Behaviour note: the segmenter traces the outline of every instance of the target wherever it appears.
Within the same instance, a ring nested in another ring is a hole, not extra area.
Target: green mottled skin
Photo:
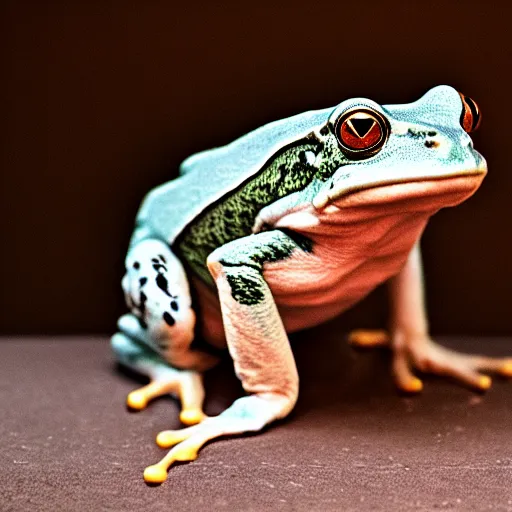
[[[233,248],[226,257],[221,260],[226,272],[226,277],[231,287],[233,297],[240,303],[246,305],[256,305],[264,300],[264,283],[261,276],[261,272],[265,262],[274,262],[290,257],[294,249],[299,248],[306,252],[312,252],[312,241],[304,236],[285,229],[281,229],[270,235],[268,241],[263,244],[258,242],[253,244],[249,243]]]
[[[318,170],[317,176],[320,181],[325,181],[331,177],[337,169],[347,164],[347,158],[340,152],[336,137],[331,132],[323,139],[322,158]]]
[[[231,288],[233,298],[242,305],[254,305],[260,303],[264,300],[264,293],[261,282],[261,276],[257,270],[244,268],[240,269],[233,268],[235,269],[230,269],[226,276],[228,282]]]
[[[304,189],[318,174],[319,169],[306,161],[305,154],[308,151],[318,154],[322,147],[319,142],[312,139],[299,141],[279,154],[252,179],[236,192],[222,200],[195,220],[183,233],[177,245],[178,252],[189,265],[205,282],[213,284],[212,279],[206,265],[206,259],[212,251],[231,241],[250,235],[257,215],[262,208],[283,197]]]

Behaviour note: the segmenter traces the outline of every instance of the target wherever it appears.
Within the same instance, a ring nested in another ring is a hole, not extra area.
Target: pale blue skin
[[[156,188],[147,195],[137,216],[137,222],[140,228],[135,230],[131,245],[144,238],[157,236],[171,245],[187,225],[216,199],[227,195],[240,184],[256,174],[267,161],[284,146],[295,140],[300,140],[312,132],[319,133],[323,127],[332,123],[342,111],[357,105],[368,106],[384,113],[392,123],[404,123],[404,127],[427,132],[432,129],[440,132],[446,139],[450,155],[439,155],[424,146],[425,139],[418,139],[401,137],[392,132],[383,150],[370,160],[354,161],[339,155],[349,166],[357,166],[357,174],[347,179],[348,168],[346,164],[325,183],[315,182],[302,192],[294,195],[294,202],[307,202],[335,184],[332,196],[341,195],[351,189],[368,187],[377,182],[398,182],[427,177],[454,175],[476,168],[485,168],[485,162],[480,154],[473,149],[472,140],[460,126],[461,106],[458,92],[449,86],[440,86],[431,90],[418,101],[410,104],[381,106],[366,98],[357,98],[344,101],[334,108],[308,112],[268,124],[244,136],[225,146],[194,155],[185,160],[180,167],[180,177]]]
[[[170,391],[179,396],[183,404],[182,419],[188,425],[203,420],[201,409],[204,395],[198,371],[209,367],[216,361],[211,355],[190,349],[194,322],[186,272],[172,252],[172,244],[188,225],[214,202],[231,195],[236,188],[258,174],[264,165],[285,146],[307,138],[322,142],[341,114],[349,108],[361,106],[382,114],[389,121],[390,133],[380,152],[354,161],[337,147],[328,156],[305,154],[312,165],[320,165],[323,157],[340,165],[327,180],[313,179],[302,189],[280,198],[259,211],[251,232],[216,249],[208,258],[208,267],[217,284],[227,342],[238,375],[250,396],[241,398],[218,417],[208,419],[188,430],[160,434],[158,443],[162,446],[177,444],[160,464],[146,468],[145,479],[149,482],[165,481],[167,468],[174,460],[192,460],[203,442],[221,435],[260,430],[265,425],[288,414],[294,406],[298,391],[298,378],[286,335],[261,268],[254,268],[254,256],[273,244],[291,251],[291,259],[304,249],[280,230],[260,232],[263,225],[271,225],[297,205],[310,204],[319,209],[351,192],[388,184],[485,174],[485,160],[474,149],[470,138],[461,126],[462,103],[458,92],[446,85],[431,90],[417,102],[405,105],[381,106],[370,100],[358,98],[345,101],[336,107],[302,114],[266,125],[224,147],[201,153],[186,160],[180,168],[180,177],[155,189],[147,195],[140,209],[126,260],[127,273],[122,281],[127,303],[133,311],[119,319],[119,332],[111,338],[114,352],[121,363],[151,378],[152,384],[132,394],[129,404],[142,409],[151,398]],[[392,285],[395,305],[395,338],[410,348],[395,359],[394,369],[397,382],[413,378],[407,357],[421,367],[417,338],[428,340],[426,316],[422,298],[420,254],[417,247]],[[240,305],[233,297],[226,280],[236,269],[236,276],[247,274],[264,290],[264,299],[255,306]],[[462,371],[453,358],[428,345],[433,354],[431,364],[453,366],[451,373],[474,385],[481,376],[475,369],[497,369],[498,362]],[[258,350],[250,344],[258,335],[264,343]],[[422,333],[418,336],[404,336],[405,331]],[[270,360],[273,369],[262,370]],[[237,328],[242,318],[243,330]]]

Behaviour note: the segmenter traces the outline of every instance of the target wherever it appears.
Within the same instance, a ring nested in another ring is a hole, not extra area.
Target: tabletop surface
[[[0,510],[196,510],[200,508],[211,510],[512,510],[512,384],[495,377],[493,387],[483,396],[447,380],[427,377],[423,394],[413,398],[398,395],[389,376],[389,354],[384,350],[357,352],[348,347],[342,336],[327,326],[295,335],[292,340],[301,379],[300,400],[291,416],[259,435],[224,439],[205,446],[196,461],[171,468],[167,482],[159,487],[147,487],[142,480],[142,469],[160,459],[163,453],[153,442],[159,430],[180,428],[177,404],[170,398],[160,398],[143,411],[130,414],[123,405],[127,394],[140,384],[135,378],[115,365],[106,337],[30,338],[0,340],[0,395],[2,403],[0,470]],[[206,413],[217,414],[243,393],[228,358],[206,375]],[[504,355],[511,352],[512,338],[441,338],[444,345],[473,352]]]

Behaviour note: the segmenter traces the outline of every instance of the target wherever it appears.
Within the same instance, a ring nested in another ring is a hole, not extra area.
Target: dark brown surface
[[[448,82],[476,100],[484,114],[481,128],[475,135],[475,145],[489,161],[490,174],[475,197],[460,207],[442,212],[427,229],[425,251],[432,324],[436,332],[511,335],[510,306],[512,231],[509,108],[512,78],[510,25],[512,6],[511,2],[383,1],[286,2],[279,7],[265,7],[259,2],[234,2],[230,9],[195,1],[169,2],[9,0],[0,3],[0,33],[3,55],[0,85],[5,88],[1,120],[6,126],[0,170],[1,249],[0,254],[0,333],[110,333],[124,308],[119,286],[124,255],[137,206],[148,189],[176,175],[179,162],[191,153],[225,143],[263,123],[314,108],[322,108],[354,96],[368,96],[383,104],[413,101],[432,86]],[[361,308],[358,320],[346,320],[346,326],[381,322],[376,317],[382,304],[377,299]]]
[[[489,393],[482,396],[443,380],[428,379],[423,396],[408,398],[397,396],[388,376],[389,362],[384,351],[354,352],[338,339],[332,325],[293,338],[301,379],[301,398],[291,418],[259,435],[213,442],[203,449],[197,461],[173,468],[166,483],[156,488],[148,488],[142,481],[143,467],[157,461],[164,452],[154,445],[155,435],[162,429],[179,428],[176,403],[162,398],[140,413],[128,413],[124,407],[125,395],[137,385],[134,380],[115,369],[106,339],[81,338],[5,340],[0,344],[2,413],[0,425],[0,507],[1,511],[110,510],[172,511],[193,510],[314,510],[323,511],[376,510],[512,510],[512,460],[511,456],[512,384],[497,379]],[[227,364],[207,374],[207,412],[214,415],[227,406],[241,391]],[[510,353],[512,339],[451,339],[443,341],[453,347],[499,355]]]

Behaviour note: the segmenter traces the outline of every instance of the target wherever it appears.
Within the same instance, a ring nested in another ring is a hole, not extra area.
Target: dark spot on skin
[[[428,131],[416,130],[409,128],[407,132],[407,136],[409,136],[413,138],[417,138],[422,139],[426,138],[427,136],[432,137],[437,135],[437,132],[432,130]]]
[[[147,297],[144,292],[140,291],[140,305],[138,306],[141,316],[137,318],[141,328],[146,330],[147,326],[147,325],[144,319],[146,309],[146,305]]]
[[[329,131],[328,127],[326,126],[325,125],[322,129],[321,127],[320,134],[325,136],[328,135]]]
[[[147,297],[145,293],[142,290],[140,293],[140,303],[139,308],[142,315],[143,316],[144,316],[146,308]]]
[[[153,264],[153,269],[158,272],[160,272],[160,270],[163,270],[165,273],[167,270],[167,268],[163,265],[159,263],[155,264]]]
[[[278,189],[284,184],[286,178],[287,172],[286,166],[285,165],[281,165],[278,169],[279,175],[279,177],[275,185],[275,188]],[[300,153],[299,157],[299,161],[301,159],[301,155],[303,155],[304,161],[306,163],[305,152]],[[270,193],[270,190],[268,190],[268,193]]]
[[[286,228],[280,228],[279,230],[284,233],[299,247],[305,252],[309,253],[313,253],[313,241],[309,238],[294,231]],[[290,252],[284,257],[287,257],[292,253]]]
[[[143,277],[139,279],[139,283],[141,287],[145,285],[147,282],[147,277]]]
[[[167,262],[164,256],[159,254],[158,256],[162,261],[163,263],[167,263]]]
[[[154,263],[160,263],[158,259],[157,258],[153,258],[150,260]]]
[[[438,143],[436,141],[428,140],[424,143],[427,148],[431,148],[439,146],[438,145]]]
[[[409,128],[407,134],[409,136],[415,138],[426,138],[427,134],[427,132],[419,130],[416,130]]]
[[[164,321],[170,326],[172,326],[175,324],[175,320],[170,313],[166,312],[164,312],[163,317]]]
[[[227,267],[242,267],[251,268],[261,272],[264,263],[278,261],[290,257],[294,248],[298,247],[306,252],[312,252],[313,248],[313,244],[312,240],[292,230],[285,228],[279,228],[279,231],[286,235],[287,238],[272,241],[252,248],[248,248],[247,253],[239,260],[222,259],[218,262]]]
[[[157,285],[167,296],[172,297],[168,289],[168,282],[166,278],[163,274],[159,273],[156,278],[156,283]]]
[[[312,240],[292,230],[280,228],[275,234],[273,239],[263,244],[257,243],[252,246],[243,246],[243,253],[235,254],[235,258],[220,259],[219,262],[226,268],[226,278],[230,286],[233,298],[242,305],[257,305],[264,300],[265,283],[262,273],[264,263],[277,261],[290,257],[295,249],[300,249],[305,252],[311,253],[313,249],[313,244]]]
[[[140,263],[137,261],[136,260],[133,264],[133,268],[137,269],[137,271],[140,267]]]
[[[172,300],[170,304],[171,309],[174,311],[178,311],[179,307],[178,308],[178,303],[174,300]]]
[[[235,275],[227,274],[226,277],[231,288],[233,298],[242,305],[255,305],[263,301],[264,295],[260,279],[256,279],[249,274],[245,275]]]

